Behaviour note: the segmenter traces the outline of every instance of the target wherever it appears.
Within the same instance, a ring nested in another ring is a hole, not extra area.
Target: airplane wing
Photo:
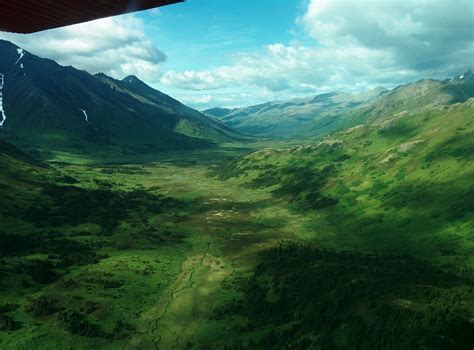
[[[0,0],[0,31],[5,31],[26,34],[89,21],[101,18],[154,8],[185,1],[183,0]]]

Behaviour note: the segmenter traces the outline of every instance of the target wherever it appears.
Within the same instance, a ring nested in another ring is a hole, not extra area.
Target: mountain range
[[[257,136],[276,137],[311,136],[320,136],[349,127],[398,113],[405,113],[414,114],[433,107],[452,104],[465,101],[474,95],[474,70],[472,69],[454,78],[442,81],[429,79],[399,86],[391,90],[380,87],[365,93],[353,95],[339,92],[332,92],[319,95],[313,97],[271,102],[247,107],[231,109],[223,108],[216,108],[206,109],[203,113],[222,121],[236,130]]]
[[[470,70],[454,78],[441,81],[429,79],[399,86],[391,90],[380,87],[365,93],[352,95],[340,92],[332,92],[304,98],[271,102],[235,109],[213,108],[200,112],[186,106],[169,96],[149,86],[135,76],[129,76],[119,81],[102,73],[93,75],[73,67],[64,67],[51,60],[38,57],[7,41],[0,41],[0,139],[11,143],[38,159],[66,159],[68,154],[83,157],[137,156],[175,150],[184,150],[214,147],[220,143],[250,140],[254,137],[320,137],[334,132],[379,119],[417,113],[451,104],[465,101],[474,95],[474,69]]]
[[[36,157],[49,159],[60,153],[72,153],[88,155],[109,152],[132,155],[172,150],[213,147],[219,142],[244,139],[242,135],[232,130],[221,122],[208,117],[147,85],[134,76],[127,77],[122,80],[117,80],[102,74],[93,75],[75,68],[62,66],[51,60],[38,57],[7,41],[0,40],[0,57],[1,119],[0,138],[10,142]]]

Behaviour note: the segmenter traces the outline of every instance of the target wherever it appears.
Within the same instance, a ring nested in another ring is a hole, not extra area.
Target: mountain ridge
[[[0,40],[0,71],[4,78],[2,93],[2,109],[6,117],[0,132],[0,138],[17,146],[21,149],[42,158],[54,158],[54,154],[68,152],[92,156],[109,152],[132,155],[184,149],[215,147],[216,143],[245,138],[241,133],[235,132],[223,124],[205,116],[163,93],[150,87],[135,77],[128,77],[120,81],[101,74],[95,76],[70,66],[62,66],[49,59],[44,59],[28,52],[9,42]],[[188,129],[183,131],[182,125],[186,125]]]
[[[335,91],[314,96],[280,101],[272,101],[256,105],[232,109],[220,108],[212,108],[202,111],[207,115],[222,121],[231,127],[246,133],[259,136],[274,137],[295,137],[319,136],[359,124],[369,120],[373,120],[409,109],[414,113],[422,110],[465,101],[474,95],[474,89],[473,68],[451,79],[440,80],[430,79],[425,79],[401,85],[389,90],[382,87],[378,87],[367,92],[351,95]]]

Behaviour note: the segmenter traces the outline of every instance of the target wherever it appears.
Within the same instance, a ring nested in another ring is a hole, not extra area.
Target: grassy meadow
[[[80,349],[154,348],[156,343],[163,348],[185,346],[198,332],[204,343],[213,343],[225,330],[224,324],[216,328],[210,321],[215,304],[221,299],[220,291],[223,281],[237,271],[250,269],[255,264],[256,252],[272,246],[282,239],[292,237],[289,221],[298,221],[284,205],[278,204],[266,193],[232,186],[209,175],[208,155],[203,153],[200,164],[188,164],[184,159],[169,158],[168,162],[143,165],[100,165],[54,164],[48,168],[39,168],[10,184],[17,189],[14,196],[6,194],[11,188],[5,189],[6,202],[2,202],[2,265],[1,269],[2,301],[0,348],[39,349],[63,348]],[[214,330],[203,337],[203,330],[209,326]],[[21,202],[18,197],[25,190]],[[281,215],[289,216],[287,222]]]

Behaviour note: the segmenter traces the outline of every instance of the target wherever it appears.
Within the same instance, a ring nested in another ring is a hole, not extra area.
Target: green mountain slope
[[[219,308],[216,317],[223,322],[236,325],[228,334],[229,343],[236,348],[395,349],[466,349],[474,343],[473,305],[474,249],[474,102],[472,98],[463,103],[437,107],[411,115],[403,114],[394,119],[382,119],[329,135],[319,143],[284,149],[266,149],[216,167],[212,173],[234,184],[270,194],[277,200],[287,203],[300,222],[291,228],[307,243],[285,243],[262,253],[256,269],[250,273],[241,273],[227,282],[242,292],[237,296],[229,294],[229,300]]]
[[[407,114],[411,115],[443,106],[465,101],[474,96],[474,68],[452,79],[443,81],[431,80],[423,80],[410,84],[400,86],[394,89],[371,105],[356,111],[348,115],[348,119],[357,119],[360,121],[372,121],[382,117]]]
[[[174,131],[184,135],[205,140],[211,140],[215,142],[238,141],[244,140],[248,137],[238,133],[221,122],[207,116],[191,108],[186,106],[169,96],[159,91],[152,88],[134,76],[130,76],[126,77],[120,81],[107,76],[103,74],[94,75],[102,82],[110,86],[115,90],[128,94],[143,103],[179,119],[175,127]]]
[[[4,114],[6,118],[0,131],[0,137],[28,151],[37,150],[35,155],[53,159],[55,153],[68,152],[92,156],[110,151],[120,154],[144,154],[169,150],[202,148],[213,146],[216,142],[231,141],[242,136],[227,127],[185,106],[168,96],[147,86],[136,78],[131,77],[122,81],[116,81],[103,75],[93,76],[84,71],[58,65],[53,61],[37,57],[5,41],[0,41],[0,72],[3,78],[2,98]]]
[[[396,118],[383,119],[329,135],[319,143],[285,149],[267,149],[254,153],[230,163],[224,163],[216,172],[223,178],[234,178],[237,182],[249,187],[266,189],[276,196],[293,202],[297,210],[312,213],[316,216],[315,227],[323,227],[335,235],[334,245],[349,245],[363,249],[395,252],[399,250],[425,256],[450,256],[461,247],[460,242],[466,234],[474,231],[473,221],[474,169],[474,98],[463,103],[441,107],[414,115],[403,114]],[[465,249],[474,247],[474,242],[462,244]],[[459,254],[465,259],[473,259],[469,254]],[[440,240],[435,245],[432,240]]]

